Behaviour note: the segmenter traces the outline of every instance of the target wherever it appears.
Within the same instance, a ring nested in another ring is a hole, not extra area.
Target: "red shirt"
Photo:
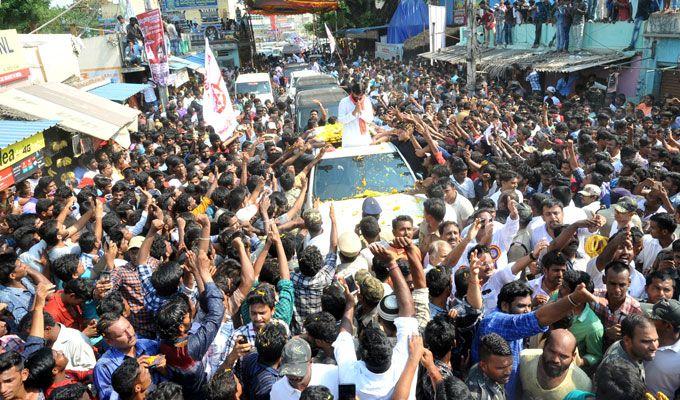
[[[79,306],[67,306],[62,299],[63,290],[61,290],[56,292],[46,304],[44,310],[50,314],[56,322],[60,323],[70,328],[81,330],[85,328],[84,320],[82,316],[82,312]]]

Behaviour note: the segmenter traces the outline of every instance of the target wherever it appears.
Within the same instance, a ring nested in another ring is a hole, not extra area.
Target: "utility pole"
[[[467,26],[467,32],[468,36],[467,43],[467,92],[470,97],[475,96],[476,78],[476,49],[477,45],[476,26],[475,0],[466,0]]]

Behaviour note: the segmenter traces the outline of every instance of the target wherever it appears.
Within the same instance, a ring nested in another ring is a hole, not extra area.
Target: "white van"
[[[274,100],[270,78],[268,73],[250,73],[248,74],[242,74],[237,77],[235,84],[235,90],[236,94],[244,93],[245,94],[255,94],[261,101],[263,103],[267,100],[274,101]]]

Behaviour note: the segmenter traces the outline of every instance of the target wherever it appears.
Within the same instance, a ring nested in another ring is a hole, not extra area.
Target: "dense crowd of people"
[[[75,182],[66,185],[40,173],[2,193],[0,276],[0,395],[4,399],[314,399],[609,399],[678,398],[680,385],[679,218],[680,200],[680,100],[646,97],[638,105],[622,95],[606,96],[593,79],[565,75],[556,86],[545,87],[545,77],[530,69],[525,78],[480,83],[474,96],[468,96],[458,70],[449,66],[363,58],[333,71],[349,94],[338,117],[321,104],[296,128],[280,66],[270,71],[281,86],[273,103],[242,94],[234,99],[240,123],[231,136],[221,137],[202,120],[200,81],[173,92],[166,109],[150,103],[128,150],[112,142],[79,158]],[[391,221],[392,232],[380,231],[381,205],[375,198],[366,197],[350,231],[339,231],[338,223],[355,217],[334,212],[334,205],[306,204],[310,171],[334,148],[314,134],[328,124],[353,125],[354,135],[371,143],[392,143],[419,178],[411,193],[424,199],[424,220],[403,214]]]

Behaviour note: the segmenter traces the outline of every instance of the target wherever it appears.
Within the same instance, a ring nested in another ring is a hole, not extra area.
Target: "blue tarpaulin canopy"
[[[19,121],[14,120],[0,120],[0,148],[3,149],[13,144],[21,141],[36,134],[54,126],[60,121],[56,120]]]
[[[401,0],[391,19],[387,29],[388,33],[387,42],[390,44],[401,44],[407,39],[420,33],[427,27],[429,17],[426,3],[422,0]]]
[[[113,101],[123,102],[123,101],[145,89],[149,85],[143,84],[117,83],[111,83],[89,90],[88,92]]]

